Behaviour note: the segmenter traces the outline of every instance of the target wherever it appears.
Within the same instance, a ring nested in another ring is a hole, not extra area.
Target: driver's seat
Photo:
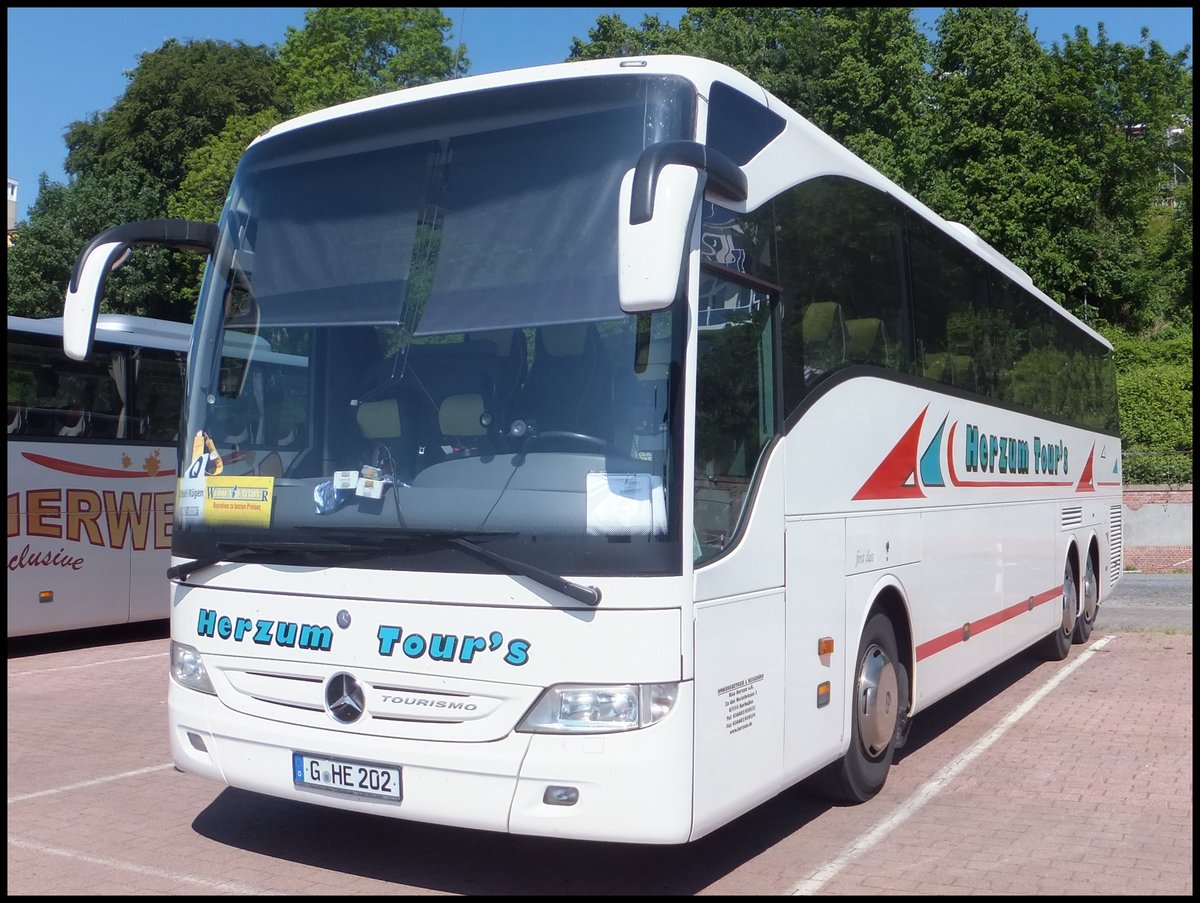
[[[438,417],[441,451],[447,458],[490,452],[486,447],[488,431],[484,417],[486,410],[483,396],[473,393],[462,393],[449,396],[442,401],[439,407]]]
[[[511,416],[533,424],[537,432],[556,431],[578,432],[591,435],[609,432],[609,417],[602,400],[603,385],[599,334],[593,324],[572,323],[538,328],[536,332],[534,358],[524,383],[514,399]]]

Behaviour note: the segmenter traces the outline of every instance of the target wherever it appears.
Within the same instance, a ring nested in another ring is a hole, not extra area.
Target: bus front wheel
[[[889,618],[883,613],[876,613],[869,619],[860,642],[853,688],[850,746],[845,756],[829,766],[821,773],[818,785],[825,796],[840,802],[861,803],[873,798],[883,787],[895,753],[908,710],[909,676],[898,654],[894,628]]]

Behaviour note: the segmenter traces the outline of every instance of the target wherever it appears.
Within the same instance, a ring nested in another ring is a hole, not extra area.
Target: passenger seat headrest
[[[486,410],[481,395],[470,393],[450,395],[443,400],[439,408],[439,428],[443,436],[477,436],[486,434],[486,429],[481,422],[481,418]]]
[[[402,432],[399,405],[395,399],[384,399],[376,401],[358,403],[356,418],[359,427],[365,437],[371,439],[392,439],[400,437]]]
[[[547,352],[554,357],[573,357],[582,354],[586,347],[589,324],[575,323],[541,328],[542,343]]]

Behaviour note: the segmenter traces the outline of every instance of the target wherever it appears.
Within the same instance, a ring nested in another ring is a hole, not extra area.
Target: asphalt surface
[[[1192,573],[1172,574],[1154,574],[1126,573],[1122,577],[1112,595],[1102,602],[1095,630],[1159,630],[1191,632],[1193,625],[1193,577]]]

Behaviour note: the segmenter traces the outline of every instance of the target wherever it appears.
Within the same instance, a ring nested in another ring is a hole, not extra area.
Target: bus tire
[[[1060,622],[1053,632],[1042,640],[1040,650],[1046,661],[1063,661],[1067,656],[1071,647],[1076,625],[1078,605],[1078,594],[1074,568],[1069,559],[1065,565],[1062,589]]]
[[[1093,557],[1090,553],[1086,557],[1081,593],[1080,608],[1074,627],[1073,639],[1075,643],[1085,643],[1089,639],[1093,629],[1099,605],[1099,586]]]
[[[882,789],[899,743],[900,732],[907,719],[909,684],[908,672],[898,654],[894,628],[889,618],[878,611],[868,621],[860,641],[852,690],[851,735],[849,748],[845,756],[819,773],[818,788],[823,795],[838,802],[859,803],[869,800]]]

